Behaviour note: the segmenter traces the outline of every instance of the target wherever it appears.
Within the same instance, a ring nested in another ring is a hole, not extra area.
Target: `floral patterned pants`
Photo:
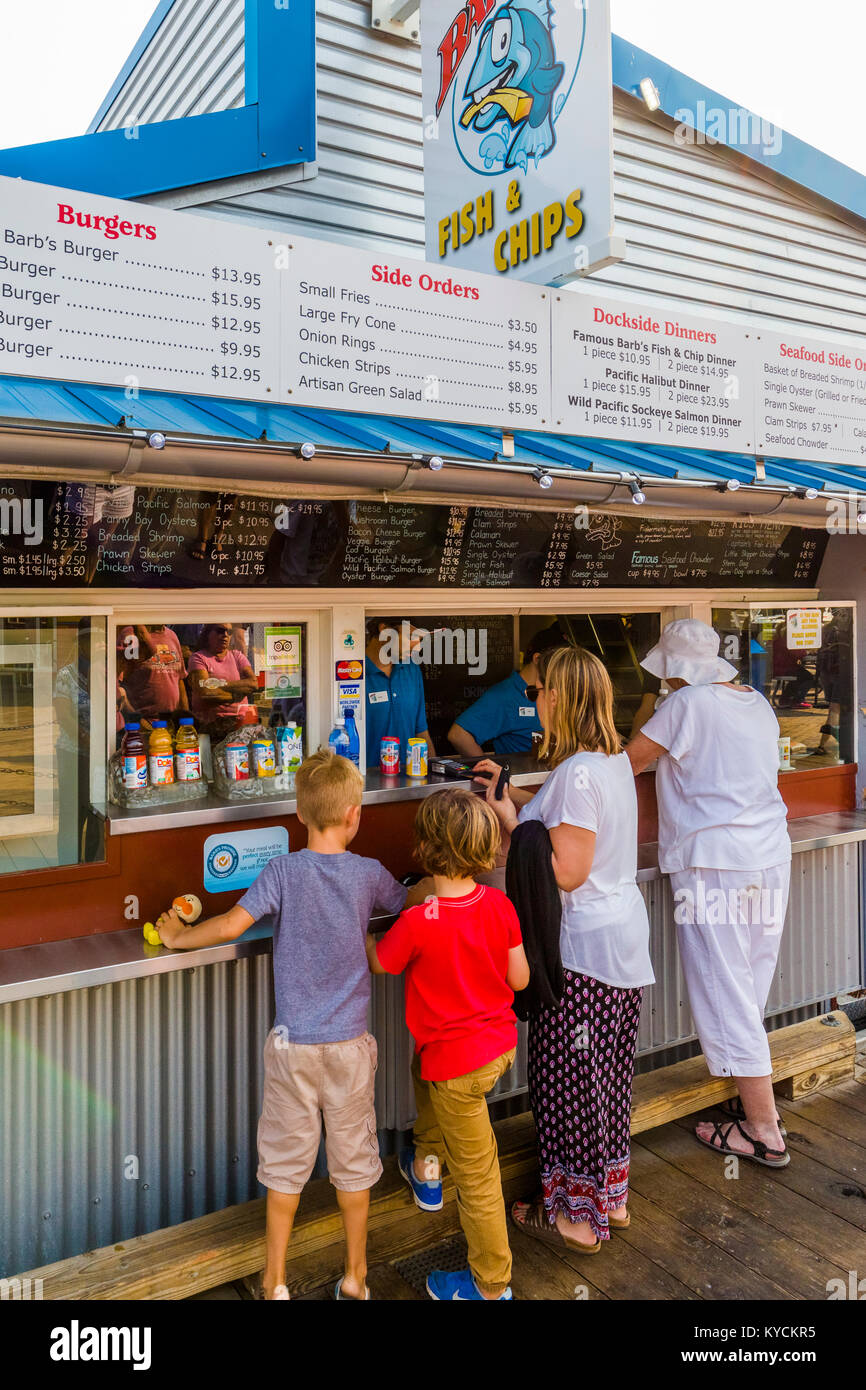
[[[529,1093],[535,1120],[545,1209],[552,1224],[560,1211],[571,1221],[587,1220],[597,1238],[609,1239],[608,1213],[622,1205],[627,1199],[630,1149],[630,1116],[632,1079],[643,988],[616,988],[582,974],[565,970],[561,1007],[543,1009],[529,1017],[528,1066]]]

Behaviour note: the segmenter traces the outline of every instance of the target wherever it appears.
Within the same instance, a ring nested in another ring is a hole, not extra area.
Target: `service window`
[[[742,681],[760,690],[772,704],[779,720],[781,738],[790,739],[790,763],[792,770],[854,762],[853,657],[853,606],[811,603],[713,610],[713,625],[721,635],[721,654],[736,665]],[[782,746],[780,768],[786,770],[788,748]]]
[[[610,675],[614,692],[614,713],[617,730],[626,739],[633,735],[652,714],[660,689],[660,682],[641,667],[640,660],[658,640],[661,628],[660,612],[595,612],[520,616],[521,663],[525,660],[533,642],[545,636],[546,631],[560,632],[566,641],[576,643],[598,656]]]
[[[25,613],[0,617],[0,873],[43,869],[104,860],[104,823],[93,804],[105,800],[105,681],[106,619],[101,616],[43,616]]]

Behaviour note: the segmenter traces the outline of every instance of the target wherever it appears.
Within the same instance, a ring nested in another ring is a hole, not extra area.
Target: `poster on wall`
[[[300,698],[302,691],[302,635],[300,626],[293,625],[265,626],[265,695],[266,699],[290,698]]]
[[[613,223],[611,38],[609,0],[425,0],[421,25],[426,249],[429,262],[543,284],[585,271],[608,255]]]

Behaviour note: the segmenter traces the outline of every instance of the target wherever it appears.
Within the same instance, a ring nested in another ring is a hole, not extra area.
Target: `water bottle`
[[[359,734],[355,720],[354,712],[348,709],[345,716],[345,728],[349,743],[348,753],[346,755],[356,766],[360,767],[360,743]]]
[[[328,742],[333,753],[340,756],[349,757],[350,742],[345,725],[345,720],[342,716],[338,716],[335,721],[335,725],[329,737]]]

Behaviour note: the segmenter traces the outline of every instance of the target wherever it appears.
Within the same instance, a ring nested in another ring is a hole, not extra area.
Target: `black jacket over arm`
[[[519,1019],[524,1020],[543,1007],[559,1007],[563,989],[563,975],[560,954],[560,938],[562,903],[552,866],[552,845],[547,828],[539,820],[526,820],[513,831],[506,866],[506,892],[517,912],[531,974],[527,988],[515,995],[514,1009]]]

